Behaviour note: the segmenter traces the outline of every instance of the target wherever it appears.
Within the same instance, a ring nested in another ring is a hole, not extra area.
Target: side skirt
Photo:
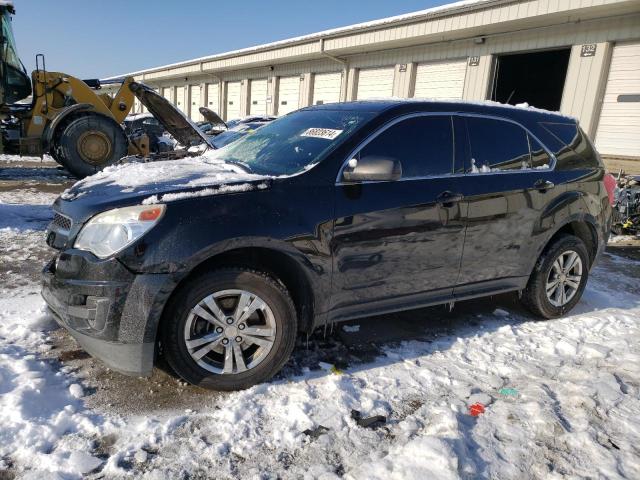
[[[466,285],[459,286],[453,289],[446,289],[424,293],[405,296],[390,302],[386,299],[381,301],[372,302],[365,305],[352,305],[335,310],[316,318],[314,328],[330,323],[337,323],[352,320],[439,305],[452,304],[461,301],[516,291],[520,291],[525,288],[529,277],[511,277],[497,280],[484,281]]]

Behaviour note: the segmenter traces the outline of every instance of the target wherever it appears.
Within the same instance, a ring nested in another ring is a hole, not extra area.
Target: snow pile
[[[22,291],[13,298],[0,298],[0,470],[7,467],[7,461],[28,465],[42,472],[53,472],[78,477],[97,468],[102,464],[101,460],[87,453],[93,447],[90,437],[97,432],[93,416],[84,410],[76,395],[80,386],[76,384],[69,385],[70,379],[56,365],[52,365],[38,358],[38,353],[46,348],[46,332],[54,326],[52,319],[44,313],[42,301],[37,291]]]
[[[190,416],[179,433],[163,440],[161,452],[152,465],[165,475],[175,477],[209,470],[228,476],[239,470],[245,475],[276,474],[338,477],[337,472],[352,478],[547,478],[564,473],[578,477],[639,478],[640,462],[636,446],[640,443],[639,399],[640,311],[638,300],[627,296],[628,310],[608,307],[596,290],[590,287],[576,314],[553,322],[525,321],[503,310],[480,319],[482,325],[460,328],[456,337],[445,336],[431,343],[412,341],[385,350],[385,357],[337,375],[326,369],[230,395],[216,410]],[[386,427],[374,430],[359,427],[350,416],[351,409],[361,409],[364,415],[381,414],[390,417]],[[323,425],[329,430],[314,440],[301,432]],[[482,401],[487,412],[475,418],[469,414],[470,405]],[[281,460],[292,459],[283,470]]]
[[[290,376],[237,393],[220,395],[215,408],[131,416],[99,415],[84,408],[82,399],[88,392],[66,367],[40,359],[52,321],[42,311],[42,302],[33,286],[0,297],[0,460],[0,469],[10,466],[35,478],[53,477],[78,478],[94,470],[110,479],[143,474],[149,478],[205,477],[213,471],[221,477],[287,477],[372,479],[475,478],[549,478],[554,476],[640,478],[640,420],[640,370],[640,302],[635,263],[606,255],[605,264],[595,270],[583,299],[572,315],[553,321],[536,321],[501,306],[483,315],[459,316],[453,333],[435,336],[429,341],[411,341],[385,347],[377,360],[353,365],[341,371],[328,363],[298,376]],[[385,415],[389,420],[377,430],[360,427],[351,416],[353,408],[365,415]],[[470,415],[470,405],[482,403],[486,411],[477,417]],[[327,428],[315,439],[302,432],[320,426]]]
[[[42,157],[23,156],[3,154],[0,154],[0,162],[4,162],[8,163],[15,162],[13,163],[22,162],[35,162],[52,163],[56,163],[51,156],[45,155],[41,158]]]

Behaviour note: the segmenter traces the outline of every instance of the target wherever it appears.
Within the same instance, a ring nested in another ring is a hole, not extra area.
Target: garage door
[[[185,87],[177,87],[176,90],[176,99],[175,103],[174,103],[177,108],[184,112],[186,112],[185,105]]]
[[[314,75],[313,96],[313,104],[317,105],[329,103],[335,103],[340,101],[341,77],[341,72],[336,72],[334,73],[320,73]]]
[[[613,50],[612,59],[600,118],[596,136],[596,145],[600,153],[608,155],[640,157],[640,43],[627,43],[616,45]]]
[[[162,96],[170,102],[172,102],[171,93],[171,87],[164,87],[162,90]]]
[[[393,93],[394,67],[384,67],[380,68],[361,69],[358,76],[357,99],[360,100],[374,98],[384,98],[391,97]]]
[[[207,84],[207,107],[218,114],[220,114],[219,101],[219,84],[218,83],[214,84]]]
[[[230,120],[240,118],[241,114],[240,101],[241,89],[241,85],[239,81],[234,82],[228,82],[227,85],[226,108],[226,115],[225,120]]]
[[[466,60],[456,61],[422,63],[417,65],[414,92],[414,98],[455,99],[461,99],[463,96],[464,83],[466,70]]]
[[[199,121],[204,120],[202,116],[199,112],[199,108],[201,105],[201,87],[198,85],[192,85],[190,88],[190,118],[194,121]]]
[[[267,111],[267,79],[250,80],[250,115],[266,115]]]
[[[277,111],[277,115],[284,115],[299,108],[300,84],[300,76],[292,76],[290,77],[280,77],[279,82],[278,100]]]

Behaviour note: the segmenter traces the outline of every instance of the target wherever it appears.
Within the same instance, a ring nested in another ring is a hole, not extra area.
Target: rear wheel
[[[57,137],[54,158],[68,169],[74,175],[81,178],[93,174],[107,166],[113,164],[126,155],[128,148],[128,141],[122,129],[115,121],[97,114],[86,114],[71,121],[62,127],[62,131]]]
[[[280,370],[290,355],[294,345],[297,331],[295,309],[288,293],[277,281],[264,273],[242,269],[225,269],[215,271],[196,278],[182,288],[170,305],[164,319],[162,335],[163,350],[170,365],[183,379],[195,385],[216,390],[234,390],[246,388],[269,379]]]
[[[531,312],[538,316],[549,319],[558,317],[571,310],[580,300],[588,279],[589,269],[589,254],[583,241],[578,237],[571,235],[563,235],[548,246],[538,260],[522,296],[522,302]]]

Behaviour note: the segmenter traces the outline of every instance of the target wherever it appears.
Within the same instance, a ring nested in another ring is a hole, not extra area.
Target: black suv
[[[313,106],[284,116],[219,151],[208,152],[198,158],[116,167],[83,180],[55,201],[55,218],[48,231],[48,243],[60,251],[43,271],[43,295],[58,320],[86,350],[116,370],[135,375],[149,375],[159,348],[175,371],[188,382],[212,389],[240,389],[271,378],[289,358],[297,335],[334,322],[512,291],[519,292],[525,305],[536,317],[553,318],[568,312],[580,300],[590,270],[607,242],[611,212],[599,156],[574,119],[532,109],[448,102],[379,101]]]

